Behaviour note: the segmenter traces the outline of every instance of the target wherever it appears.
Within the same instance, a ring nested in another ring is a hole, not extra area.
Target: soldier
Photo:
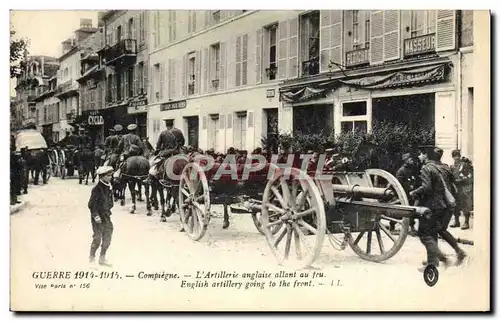
[[[182,133],[179,129],[175,128],[168,128],[161,132],[158,138],[156,146],[156,153],[164,152],[168,151],[174,153],[179,152],[180,148],[184,145],[185,139]]]
[[[89,147],[91,143],[91,139],[89,135],[88,134],[87,130],[83,129],[85,128],[80,128],[80,130],[79,143],[81,147]]]
[[[101,247],[99,262],[100,265],[109,266],[111,265],[106,261],[106,253],[110,245],[113,231],[113,225],[111,221],[111,209],[114,204],[113,199],[111,182],[113,171],[112,167],[107,166],[105,167],[101,167],[97,170],[97,174],[99,177],[99,182],[92,190],[88,204],[91,214],[91,221],[93,232],[93,239],[91,244],[89,260],[90,263],[94,263],[97,249]]]
[[[414,168],[415,164],[413,159],[410,153],[406,153],[402,155],[403,165],[399,168],[395,175],[398,180],[401,184],[407,196],[415,187],[416,178],[414,176]],[[415,234],[414,223],[415,225],[415,221],[413,218],[410,223],[411,231],[412,234]],[[394,230],[395,224],[394,222],[390,222],[390,231]]]
[[[471,214],[473,210],[473,166],[470,160],[461,156],[460,150],[452,150],[452,156],[454,160],[454,164],[451,166],[456,182],[458,190],[458,194],[456,210],[454,214],[454,224],[450,226],[451,228],[460,227],[460,220],[459,220],[461,212],[463,212],[465,219],[464,225],[462,226],[462,230],[469,229],[469,222]]]
[[[437,244],[438,234],[456,251],[457,257],[457,265],[461,264],[466,256],[465,252],[459,247],[456,239],[446,230],[453,214],[454,208],[453,201],[447,197],[447,190],[456,197],[454,189],[454,178],[450,168],[445,164],[441,163],[442,150],[434,146],[420,146],[420,151],[419,160],[424,164],[421,170],[421,177],[422,185],[409,193],[410,198],[419,200],[419,205],[429,208],[431,212],[428,216],[420,218],[419,223],[419,236],[427,251],[427,261],[423,262],[426,265],[431,265],[438,266],[440,261],[447,265],[449,264],[447,257],[441,252]]]
[[[115,132],[113,128],[112,127],[109,131],[110,135],[106,137],[106,138],[104,142],[105,150],[106,154],[110,154],[112,150],[112,142],[115,138],[116,137]]]
[[[124,158],[125,158],[132,154],[137,155],[141,155],[143,152],[143,147],[142,142],[139,136],[134,133],[137,128],[137,124],[131,124],[127,126],[129,133],[123,136],[120,141],[118,145],[117,151],[124,154]],[[133,147],[134,144],[137,147]]]

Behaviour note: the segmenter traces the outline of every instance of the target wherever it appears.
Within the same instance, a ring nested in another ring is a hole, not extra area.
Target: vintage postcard
[[[10,95],[10,310],[19,311],[490,311],[490,12],[469,10],[356,10],[182,10],[10,11]]]

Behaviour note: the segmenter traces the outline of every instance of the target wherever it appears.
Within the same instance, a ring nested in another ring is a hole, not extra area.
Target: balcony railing
[[[358,49],[346,52],[346,67],[351,67],[369,64],[370,59],[369,54],[369,48],[361,48],[363,49]]]
[[[315,57],[307,61],[302,62],[302,76],[306,76],[315,75],[319,73],[319,57]]]
[[[115,65],[119,63],[123,63],[127,64],[132,63],[134,58],[136,58],[137,52],[137,44],[135,39],[123,39],[113,46],[104,50],[103,56],[106,65]],[[130,57],[132,59],[129,61]]]

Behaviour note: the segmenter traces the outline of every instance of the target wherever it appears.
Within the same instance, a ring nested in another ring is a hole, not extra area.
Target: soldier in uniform
[[[185,139],[182,133],[179,129],[175,128],[168,129],[161,132],[158,138],[156,146],[156,152],[165,154],[166,153],[176,153],[180,151],[180,148],[185,144]]]
[[[410,192],[415,188],[416,179],[414,176],[414,171],[415,163],[410,153],[406,153],[402,155],[403,164],[397,171],[395,176],[401,184],[407,196],[408,196]],[[414,234],[415,232],[414,225],[416,220],[412,219],[410,223],[411,233]],[[391,231],[394,230],[395,223],[391,221],[390,226]]]
[[[457,257],[457,265],[461,264],[466,256],[465,252],[459,247],[457,241],[447,230],[449,223],[454,212],[454,207],[446,196],[446,189],[456,196],[454,192],[454,176],[449,167],[445,164],[441,163],[442,149],[432,146],[420,146],[420,152],[419,159],[424,164],[421,170],[421,179],[422,185],[409,193],[410,198],[419,200],[419,205],[430,209],[432,213],[419,219],[419,236],[427,251],[427,261],[423,262],[426,265],[431,265],[438,266],[440,261],[447,265],[449,264],[447,257],[441,252],[437,244],[438,238],[438,233],[456,251]]]
[[[451,166],[456,182],[458,190],[458,194],[456,210],[454,214],[454,224],[450,226],[451,228],[460,227],[460,214],[463,212],[465,219],[464,225],[462,226],[462,230],[469,229],[469,222],[471,214],[473,210],[473,167],[470,160],[461,156],[460,150],[452,150],[452,156],[454,160],[454,164]]]
[[[106,138],[104,142],[105,150],[106,154],[110,154],[112,150],[112,142],[115,138],[116,137],[115,132],[113,128],[111,128],[110,130],[109,128],[110,135],[107,137]]]
[[[111,209],[114,204],[113,199],[111,182],[113,171],[112,167],[107,166],[105,167],[101,167],[97,170],[97,174],[99,177],[99,182],[92,190],[88,204],[91,214],[91,221],[93,232],[93,239],[91,244],[89,260],[90,264],[94,262],[97,249],[101,247],[99,262],[99,265],[110,266],[106,259],[106,253],[110,245],[113,231],[113,225],[111,221]]]
[[[129,133],[123,136],[120,141],[117,149],[118,153],[123,153],[125,159],[130,155],[142,155],[143,151],[143,145],[141,140],[139,136],[134,132],[137,128],[137,124],[131,124],[127,126]],[[134,144],[137,147],[133,147]]]
[[[81,133],[79,137],[79,142],[80,146],[85,147],[90,147],[91,143],[91,139],[87,132],[84,128],[80,128],[80,133]]]

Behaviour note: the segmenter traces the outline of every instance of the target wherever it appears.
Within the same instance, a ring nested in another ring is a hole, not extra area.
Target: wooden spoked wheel
[[[376,262],[382,262],[394,256],[401,248],[405,241],[409,231],[409,219],[407,218],[382,215],[375,215],[373,228],[368,230],[361,231],[355,236],[348,233],[347,237],[348,243],[355,253],[365,260]],[[391,200],[377,201],[395,205],[409,205],[408,198],[402,186],[396,178],[388,172],[378,169],[368,169],[366,172],[370,179],[374,187],[389,188],[394,192],[394,196]],[[395,228],[391,232],[391,225]]]
[[[301,268],[309,266],[316,260],[322,250],[326,227],[326,222],[324,206],[319,190],[312,179],[305,173],[296,168],[292,168],[289,176],[284,169],[276,169],[275,175],[267,183],[263,196],[261,218],[261,226],[269,246],[273,254],[277,259],[279,264],[297,268]],[[292,243],[296,248],[292,252]]]
[[[192,162],[185,166],[181,175],[179,186],[179,210],[182,227],[187,234],[192,240],[197,241],[203,237],[207,229],[210,218],[210,200],[208,184],[204,171],[197,163]]]
[[[264,229],[262,227],[262,223],[261,221],[262,215],[261,211],[256,213],[251,214],[253,222],[258,231],[263,235],[265,235]],[[272,222],[276,221],[279,217],[279,213],[276,213],[272,211],[270,211],[269,216],[269,221]],[[279,202],[276,198],[274,194],[271,195],[270,203],[271,203],[276,206],[279,206]],[[270,230],[274,235],[279,230],[278,226],[276,226]]]

